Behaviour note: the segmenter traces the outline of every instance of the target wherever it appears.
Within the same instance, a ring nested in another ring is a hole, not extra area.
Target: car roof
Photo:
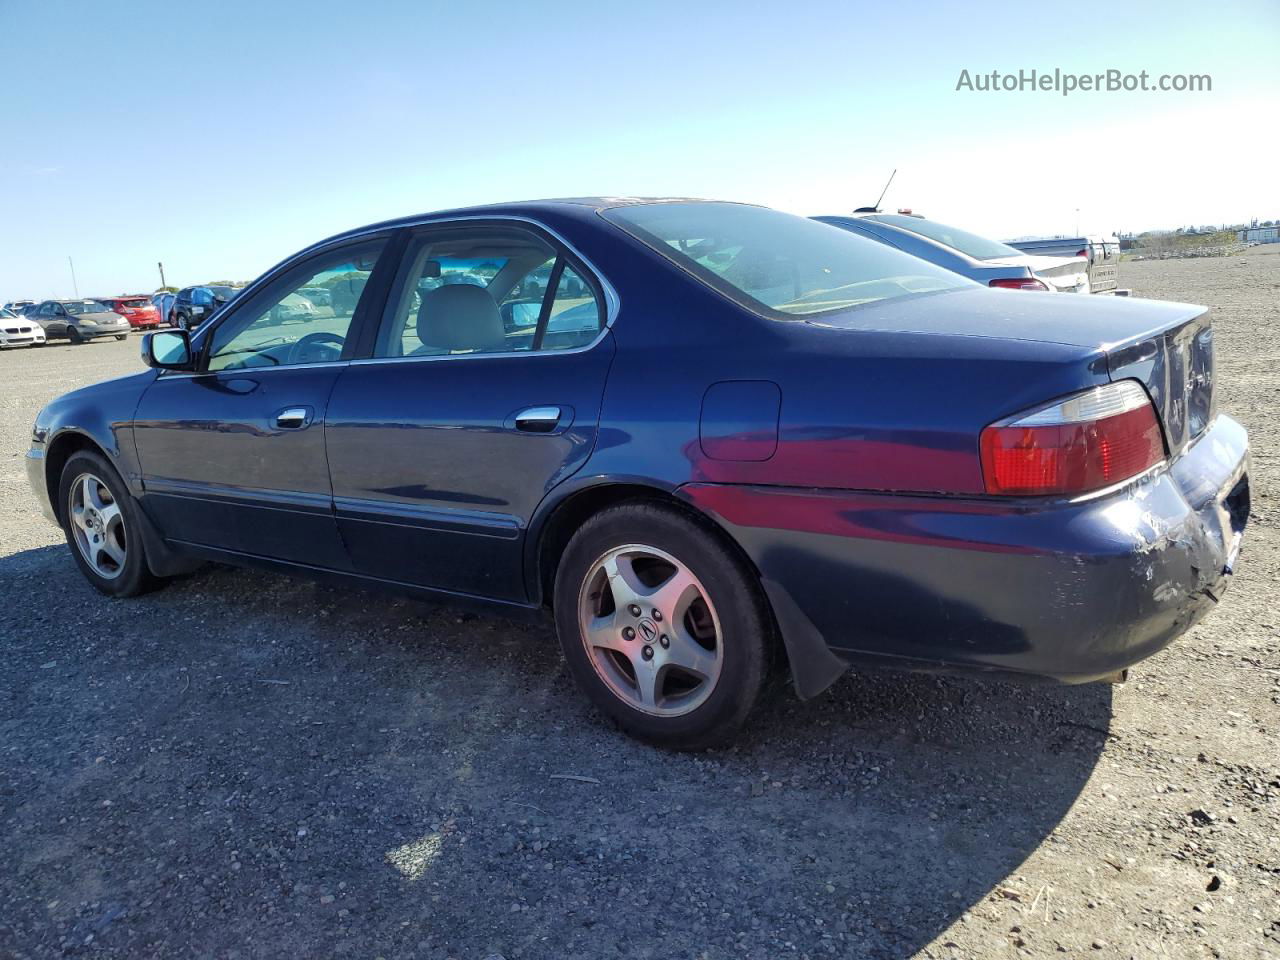
[[[625,206],[667,203],[706,203],[729,202],[687,197],[659,197],[589,196],[518,201],[453,208],[416,214],[370,224],[339,233],[311,246],[316,246],[333,241],[374,231],[423,224],[431,221],[473,217],[525,217],[537,220],[540,215],[552,213],[583,219],[591,218],[599,211]]]

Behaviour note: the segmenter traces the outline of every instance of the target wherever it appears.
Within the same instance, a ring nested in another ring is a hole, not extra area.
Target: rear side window
[[[908,295],[974,286],[974,282],[877,242],[816,221],[760,207],[714,202],[674,202],[627,205],[603,211],[603,216],[723,294],[761,315],[784,319],[819,314]]]
[[[410,245],[379,333],[374,355],[382,358],[484,355],[575,348],[591,343],[601,330],[602,314],[595,288],[550,242],[524,228],[487,225],[468,227],[443,226],[426,232]]]
[[[576,348],[591,342],[599,332],[602,320],[599,303],[592,287],[576,269],[566,264],[562,270],[552,299],[549,305],[546,328],[540,345],[543,350]]]

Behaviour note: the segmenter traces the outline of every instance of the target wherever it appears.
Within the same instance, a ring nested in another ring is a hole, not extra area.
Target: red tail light
[[[985,428],[981,434],[980,449],[986,493],[1000,495],[1073,495],[1095,491],[1134,478],[1160,463],[1165,457],[1163,437],[1156,413],[1143,387],[1137,381],[1125,380],[1085,391],[1061,401]]]
[[[1000,278],[991,280],[988,286],[998,288],[1045,291],[1049,290],[1048,286],[1038,279],[1033,277],[1024,278]]]
[[[1075,255],[1077,257],[1081,257],[1088,258],[1089,252],[1087,248],[1085,248],[1078,251]]]

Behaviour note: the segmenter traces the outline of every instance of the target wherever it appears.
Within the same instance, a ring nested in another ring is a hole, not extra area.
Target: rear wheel
[[[675,510],[661,505],[636,503],[609,508],[593,517],[570,540],[556,575],[555,613],[562,649],[576,680],[595,704],[631,735],[658,745],[697,750],[725,742],[739,730],[758,697],[765,674],[773,624],[754,576],[713,530]]]
[[[127,335],[123,334],[121,335],[116,335],[117,342],[118,341],[123,341],[127,339]]]
[[[99,454],[88,450],[71,455],[64,467],[59,486],[60,513],[65,534],[76,564],[89,582],[105,595],[121,597],[133,596],[154,588],[160,581],[152,575],[147,565],[138,516],[139,507],[112,466]]]

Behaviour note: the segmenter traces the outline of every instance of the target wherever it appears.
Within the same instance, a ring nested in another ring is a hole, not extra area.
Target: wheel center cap
[[[642,618],[637,625],[637,630],[643,640],[647,643],[653,643],[658,638],[659,630],[656,624],[650,618]]]

